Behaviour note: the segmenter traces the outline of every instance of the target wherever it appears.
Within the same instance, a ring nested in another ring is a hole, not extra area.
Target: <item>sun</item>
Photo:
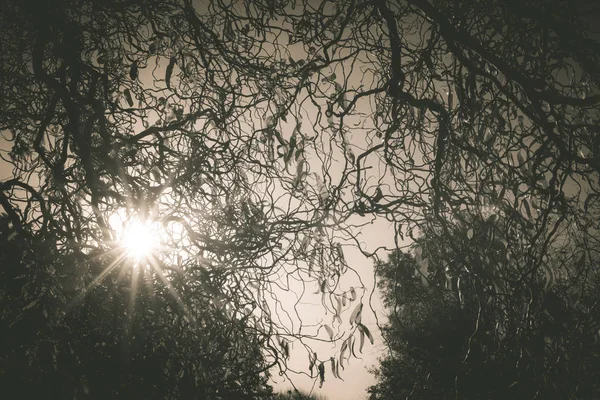
[[[137,261],[141,261],[151,255],[158,248],[159,242],[159,236],[155,228],[152,223],[134,220],[125,224],[121,241],[121,244],[127,252],[128,256]]]

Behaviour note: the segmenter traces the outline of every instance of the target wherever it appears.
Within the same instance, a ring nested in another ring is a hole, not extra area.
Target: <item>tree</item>
[[[286,393],[279,393],[274,396],[274,400],[326,400],[326,398],[322,396],[318,395],[309,394],[299,391],[289,391]]]
[[[530,282],[542,275],[543,258],[564,240],[588,261],[593,260],[598,202],[598,43],[589,39],[573,5],[563,1],[500,2],[487,0],[465,3],[419,0],[393,2],[382,0],[246,2],[65,0],[35,5],[6,1],[2,24],[0,131],[6,138],[4,157],[13,174],[0,185],[0,203],[15,233],[10,242],[28,243],[32,256],[39,256],[35,243],[51,243],[48,260],[78,260],[73,273],[80,281],[74,293],[47,292],[51,278],[37,269],[28,279],[38,282],[39,293],[54,293],[58,306],[47,319],[55,322],[71,304],[89,300],[97,287],[113,288],[111,275],[133,278],[142,271],[127,257],[116,263],[123,251],[114,219],[160,225],[162,245],[148,258],[148,279],[161,288],[159,301],[173,300],[180,307],[161,310],[174,318],[182,313],[197,325],[201,315],[223,315],[223,340],[258,340],[264,362],[249,369],[257,373],[273,365],[283,374],[304,373],[322,380],[321,368],[333,358],[333,376],[356,340],[372,336],[358,317],[368,297],[359,272],[345,260],[344,249],[352,244],[371,257],[381,255],[363,244],[359,228],[369,220],[385,218],[392,223],[397,244],[433,223],[442,232],[453,232],[461,213],[477,216],[493,211],[502,217],[504,233],[524,229],[523,246],[534,249],[521,266]],[[294,371],[288,358],[293,349],[305,348],[309,367]],[[340,342],[336,353],[314,357],[313,341]],[[302,307],[316,298],[326,313],[312,318]],[[241,349],[232,346],[218,362],[224,369]],[[65,274],[73,264],[61,261],[56,273]],[[23,309],[17,307],[6,321],[9,326]],[[522,245],[506,234],[508,249]],[[226,378],[231,383],[245,372]],[[36,294],[23,295],[34,302]]]
[[[514,398],[593,398],[600,389],[592,371],[598,369],[598,314],[595,309],[598,302],[598,271],[581,259],[573,259],[578,249],[565,247],[548,251],[541,267],[545,272],[531,277],[523,276],[522,266],[529,254],[538,250],[527,247],[524,240],[507,248],[502,233],[503,221],[472,220],[468,226],[456,229],[448,236],[439,229],[426,230],[417,241],[413,255],[399,251],[390,254],[388,261],[379,264],[380,288],[391,317],[382,332],[390,347],[390,354],[383,359],[376,373],[379,382],[370,389],[372,399],[439,398],[491,399]]]
[[[49,238],[22,237],[3,230],[0,245],[2,252],[2,319],[2,332],[0,385],[4,392],[27,398],[45,397],[54,398],[88,397],[95,398],[260,398],[270,393],[266,375],[258,374],[267,367],[261,350],[265,339],[240,321],[236,324],[230,323],[224,310],[218,309],[205,298],[195,298],[187,303],[188,308],[185,313],[163,287],[157,285],[148,270],[135,277],[136,271],[126,271],[118,277],[108,277],[80,301],[67,303],[70,296],[83,289],[81,271],[89,269],[92,274],[101,273],[102,266],[92,258],[60,254]],[[130,278],[138,284],[135,300],[131,298]],[[173,283],[177,291],[180,285]]]
[[[3,153],[4,166],[12,169],[12,176],[0,183],[0,203],[5,213],[3,243],[7,267],[2,270],[3,318],[2,389],[24,393],[42,392],[59,399],[73,395],[173,398],[184,395],[201,398],[255,397],[264,392],[271,366],[286,374],[291,342],[313,338],[330,342],[340,336],[327,322],[312,327],[283,299],[292,291],[302,296],[309,284],[318,288],[323,307],[339,319],[342,311],[364,294],[364,288],[340,285],[340,276],[348,270],[341,245],[334,237],[332,208],[335,198],[326,177],[318,184],[307,154],[319,144],[303,133],[296,95],[301,67],[270,53],[270,35],[280,30],[269,25],[283,9],[271,4],[257,5],[195,4],[190,1],[128,2],[67,1],[30,4],[8,1],[2,16],[2,104],[0,127],[9,151]],[[122,241],[126,226],[136,224],[159,231],[156,248],[137,261]],[[324,381],[323,362],[310,351],[318,375]],[[352,325],[364,335],[365,326]]]

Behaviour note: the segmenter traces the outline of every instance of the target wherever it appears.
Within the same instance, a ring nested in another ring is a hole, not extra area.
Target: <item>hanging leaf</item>
[[[40,299],[39,298],[32,301],[23,308],[23,310],[27,310],[33,308],[38,303]]]
[[[529,219],[532,219],[532,215],[530,206],[527,200],[528,199],[523,199],[522,203],[523,203],[525,210]]]
[[[138,76],[138,69],[137,62],[133,62],[130,68],[129,75],[131,79],[132,80],[136,80]]]
[[[351,287],[350,289],[351,299],[352,301],[356,300],[357,296],[356,292],[354,288],[355,287]]]
[[[133,105],[133,101],[130,90],[129,89],[125,89],[124,92],[125,97],[128,104],[131,108]]]
[[[296,177],[299,179],[301,179],[303,175],[304,171],[304,167],[305,161],[302,159],[298,161],[298,163],[296,173]]]
[[[553,269],[546,263],[544,263],[543,267],[545,276],[544,291],[547,291],[553,287],[555,283],[555,274]]]
[[[286,340],[282,339],[280,342],[280,344],[284,358],[284,359],[288,360],[290,356],[289,351],[289,344]]]
[[[362,353],[362,351],[364,344],[365,333],[364,332],[360,327],[362,326],[360,325],[359,324],[360,341],[359,352]]]
[[[176,57],[174,56],[172,56],[166,69],[166,73],[165,78],[167,88],[170,88],[170,82],[175,63],[176,63]]]
[[[313,368],[316,363],[317,359],[317,353],[315,352],[311,354],[309,352],[309,369],[312,377],[313,372]]]
[[[327,332],[331,340],[333,339],[334,333],[332,329],[329,325],[325,324],[323,326]]]
[[[346,339],[343,343],[340,352],[339,363],[342,367],[344,369],[343,363],[344,355],[345,351],[348,349],[349,339]]]
[[[349,320],[350,324],[352,325],[355,323],[359,324],[361,321],[361,317],[363,305],[363,303],[359,303],[355,308],[352,313]]]
[[[364,325],[360,323],[358,323],[358,327],[367,337],[373,346],[374,342],[374,339],[368,328]]]
[[[325,367],[323,361],[319,366],[318,368],[319,372],[319,377],[320,381],[319,388],[321,388],[325,380]]]
[[[337,375],[336,363],[335,359],[332,357],[331,356],[330,361],[331,365],[332,373],[335,378],[339,378],[338,373]]]
[[[355,349],[355,340],[354,336],[350,336],[349,340],[349,344],[348,345],[350,349],[350,353],[356,358],[359,358],[356,356]]]

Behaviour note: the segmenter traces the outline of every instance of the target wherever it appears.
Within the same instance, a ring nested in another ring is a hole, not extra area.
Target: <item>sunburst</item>
[[[161,232],[158,228],[156,223],[152,223],[152,221],[143,221],[134,219],[125,223],[121,232],[119,242],[119,246],[123,248],[129,258],[137,264],[146,264],[160,247],[160,240]]]

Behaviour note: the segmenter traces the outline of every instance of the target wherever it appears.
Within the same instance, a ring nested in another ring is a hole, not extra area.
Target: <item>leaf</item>
[[[280,342],[280,344],[284,357],[286,360],[289,359],[290,356],[289,351],[289,343],[283,339]]]
[[[296,174],[296,178],[295,178],[298,182],[302,179],[304,171],[304,165],[305,161],[302,159],[303,160],[299,160],[297,167]]]
[[[358,325],[359,327],[365,334],[373,346],[374,342],[374,339],[368,328],[364,325],[360,323]]]
[[[356,356],[355,349],[355,341],[354,336],[350,336],[349,341],[349,346],[351,354],[356,358],[359,358]]]
[[[342,304],[341,300],[339,296],[337,296],[336,299],[337,304],[336,311],[337,315],[341,314],[342,308]]]
[[[469,240],[473,238],[473,230],[471,227],[467,232],[467,236]]]
[[[328,324],[323,325],[323,326],[327,332],[331,340],[333,339],[334,333],[332,329]]]
[[[319,387],[321,388],[325,380],[325,367],[323,361],[319,366],[318,368],[319,372],[320,383]]]
[[[555,274],[553,269],[546,263],[543,265],[545,277],[544,290],[547,291],[553,287],[555,283]]]
[[[170,82],[174,66],[176,62],[176,57],[174,56],[172,56],[166,69],[166,73],[165,78],[167,88],[170,88]]]
[[[361,325],[359,325],[360,339],[360,341],[359,352],[362,353],[363,345],[364,347],[364,340],[365,334],[363,330],[361,329],[360,328]]]
[[[335,378],[339,378],[338,373],[337,375],[336,364],[335,360],[332,356],[330,359],[331,366],[332,372],[332,373]]]
[[[311,353],[313,354],[309,354],[309,368],[312,378],[313,368],[316,363],[318,357],[316,352]]]
[[[129,106],[132,107],[133,105],[133,101],[130,90],[129,89],[125,89],[124,92],[125,97]]]
[[[532,220],[532,215],[530,207],[528,202],[527,199],[523,199],[523,201],[522,201],[525,208],[525,210],[530,220],[531,218]]]
[[[351,325],[355,323],[360,324],[363,305],[362,301],[361,303],[360,303],[356,306],[351,315],[349,321]]]
[[[349,339],[346,339],[343,343],[340,351],[339,364],[344,368],[343,364],[344,354],[345,352],[348,348],[349,343]]]
[[[351,287],[350,289],[351,299],[352,301],[356,300],[357,296],[356,292],[354,288],[355,287]]]
[[[27,310],[32,308],[39,302],[39,298],[32,301],[23,308],[23,310]]]
[[[130,68],[129,75],[131,79],[132,80],[136,80],[138,76],[138,69],[137,62],[133,62]]]

